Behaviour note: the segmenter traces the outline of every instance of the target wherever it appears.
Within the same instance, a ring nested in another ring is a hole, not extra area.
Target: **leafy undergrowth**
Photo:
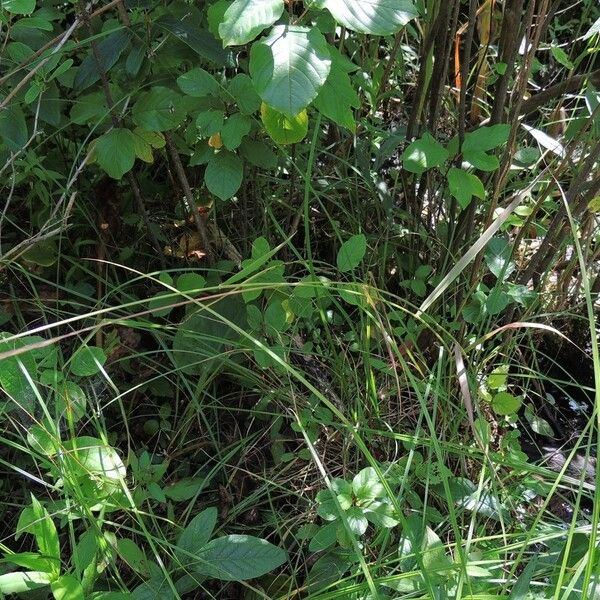
[[[367,11],[362,0],[222,0],[202,2],[136,0],[101,3],[6,0],[0,11],[0,170],[5,201],[0,211],[0,597],[65,600],[298,599],[380,600],[402,598],[599,598],[597,433],[600,377],[596,316],[600,288],[598,72],[600,17],[596,3],[372,0]]]

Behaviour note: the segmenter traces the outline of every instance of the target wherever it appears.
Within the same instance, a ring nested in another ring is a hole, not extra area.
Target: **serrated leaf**
[[[440,165],[448,158],[448,151],[428,133],[425,133],[423,137],[413,142],[406,148],[401,157],[404,168],[408,171],[413,173],[420,174],[427,170]]]
[[[352,270],[358,266],[363,259],[366,252],[366,237],[362,234],[358,234],[353,236],[345,242],[342,245],[337,255],[337,267],[340,272],[347,272]]]
[[[522,403],[521,399],[507,392],[499,392],[492,398],[492,407],[495,413],[502,416],[510,415],[516,413],[519,409]]]
[[[135,162],[136,152],[136,141],[131,131],[123,128],[116,128],[111,130],[99,138],[95,143],[95,152],[97,161],[101,168],[111,177],[115,179],[119,179],[132,168]]]
[[[243,45],[255,39],[257,35],[280,18],[283,12],[284,6],[283,0],[234,0],[224,13],[223,19],[218,28],[219,34],[223,41],[223,46],[238,45]]]
[[[220,87],[217,81],[210,73],[199,67],[197,67],[178,77],[177,83],[182,92],[193,97],[204,97],[210,95],[219,96]]]
[[[222,200],[226,200],[230,198],[237,192],[241,185],[243,178],[243,163],[236,154],[223,150],[211,158],[206,168],[204,178],[207,187],[210,192]]]
[[[156,86],[149,91],[140,95],[132,110],[133,121],[140,127],[146,130],[158,132],[176,128],[185,118],[186,114],[181,105],[180,100],[180,95],[168,88],[160,86]]]
[[[356,126],[352,108],[360,108],[360,100],[357,93],[353,87],[347,71],[342,65],[342,59],[338,50],[332,49],[331,53],[332,63],[330,72],[327,78],[314,102],[315,107],[325,116],[354,133]]]
[[[331,66],[331,60],[328,45],[323,35],[317,29],[290,25],[276,25],[268,36],[253,44],[250,59],[250,73],[256,90],[264,102],[274,109],[289,117],[294,117],[306,108],[317,96],[328,76]]]
[[[303,111],[293,117],[289,117],[277,111],[266,104],[262,102],[261,111],[261,119],[269,136],[278,144],[285,145],[301,142],[308,133],[308,115],[306,111]]]
[[[259,577],[278,567],[286,561],[287,553],[283,550],[266,541],[252,536],[238,535],[230,535],[214,539],[206,545],[198,555],[199,561],[193,568],[197,573],[225,581],[242,581]]]
[[[389,35],[398,31],[418,15],[417,11],[412,0],[321,0],[320,5],[329,10],[337,22],[351,30],[363,33],[377,35]]]

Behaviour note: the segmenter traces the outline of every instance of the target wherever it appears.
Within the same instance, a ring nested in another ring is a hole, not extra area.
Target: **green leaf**
[[[283,145],[297,143],[303,140],[308,132],[308,116],[306,111],[303,111],[293,117],[289,117],[277,111],[266,104],[262,102],[261,111],[261,119],[269,136],[277,143]]]
[[[266,541],[252,536],[238,535],[230,535],[211,540],[198,555],[199,561],[194,567],[195,572],[224,581],[242,581],[259,577],[283,564],[287,558],[287,553],[283,550]]]
[[[179,40],[187,45],[200,56],[211,61],[220,66],[234,68],[236,64],[231,53],[223,49],[220,44],[210,32],[205,30],[200,29],[194,24],[190,22],[186,22],[174,16],[163,16],[155,21],[156,26],[161,28],[175,36]]]
[[[235,100],[241,113],[248,115],[255,113],[260,108],[261,100],[255,89],[251,79],[248,75],[242,73],[237,75],[229,81],[227,90]]]
[[[56,576],[60,571],[60,544],[57,529],[48,512],[32,494],[32,508],[34,520],[32,524],[33,532],[40,554],[47,559],[52,559],[52,574]]]
[[[352,84],[346,69],[342,66],[342,59],[338,50],[331,48],[332,63],[330,72],[314,103],[315,107],[325,116],[340,125],[354,132],[356,126],[352,108],[360,108],[360,100]]]
[[[269,170],[276,168],[278,162],[276,154],[273,152],[272,148],[263,142],[249,139],[244,139],[240,145],[239,150],[245,160],[258,167]]]
[[[43,240],[34,244],[23,254],[23,258],[27,261],[34,264],[44,267],[50,266],[56,262],[58,258],[58,248],[54,240]]]
[[[588,31],[586,33],[583,38],[584,40],[589,38],[596,34],[600,33],[600,16],[592,25]]]
[[[200,112],[197,116],[195,122],[199,137],[209,137],[220,131],[224,121],[224,113],[220,110],[209,109],[209,110]]]
[[[70,365],[72,374],[82,377],[92,376],[100,372],[100,368],[106,361],[106,356],[102,348],[91,346],[83,345],[76,350],[72,357]]]
[[[135,163],[136,153],[136,138],[130,130],[123,128],[114,128],[102,136],[96,141],[95,146],[96,159],[101,168],[111,177],[115,179],[120,179],[125,173],[129,172]]]
[[[102,71],[106,73],[111,69],[118,60],[122,53],[129,44],[132,33],[126,29],[121,29],[109,35],[100,42],[96,46],[98,61],[92,51],[84,58],[76,73],[73,83],[74,90],[82,91],[100,80],[100,75],[98,71],[98,62]]]
[[[51,574],[53,570],[52,561],[34,552],[21,552],[23,553],[4,554],[3,562],[8,562],[27,569],[31,571],[34,570]]]
[[[70,575],[63,575],[51,583],[51,589],[55,600],[85,600],[82,586],[76,578]]]
[[[135,153],[138,158],[150,164],[154,162],[153,148],[161,148],[165,146],[165,140],[163,135],[157,132],[147,131],[138,127],[132,132],[134,138],[135,146]]]
[[[182,479],[168,486],[163,489],[165,496],[170,499],[176,501],[184,501],[189,500],[197,494],[204,484],[204,479],[199,477],[191,477]]]
[[[551,46],[551,52],[555,60],[560,64],[568,69],[573,69],[574,65],[573,64],[564,50],[560,47],[556,46]]]
[[[499,162],[497,156],[490,155],[485,152],[481,151],[469,150],[471,151],[464,151],[463,155],[465,160],[475,168],[485,172],[490,172],[496,170],[499,166]]]
[[[470,203],[473,196],[483,199],[485,198],[485,190],[483,184],[479,178],[475,175],[467,172],[462,169],[451,167],[448,173],[448,181],[450,193],[456,198],[461,208],[466,208]]]
[[[486,300],[485,306],[487,311],[489,315],[496,315],[501,313],[511,302],[511,298],[506,292],[499,288],[494,288]]]
[[[329,74],[331,63],[329,47],[323,35],[317,29],[290,25],[276,25],[268,36],[253,44],[250,57],[250,72],[255,88],[262,100],[271,107],[289,117],[294,117],[306,108],[317,96]]]
[[[287,315],[285,310],[282,305],[281,301],[275,298],[269,305],[265,311],[264,316],[264,321],[267,326],[267,333],[272,334],[283,332],[285,330],[287,322]]]
[[[1,8],[13,14],[19,14],[23,15],[30,14],[35,10],[36,0],[3,0],[1,4]]]
[[[126,475],[126,468],[115,449],[99,439],[87,436],[83,436],[64,442],[66,461],[72,472],[89,479],[91,474],[105,478],[105,484],[109,484],[114,488]]]
[[[180,95],[168,88],[160,86],[152,88],[150,91],[140,95],[138,100],[133,107],[132,114],[134,122],[143,129],[150,131],[165,131],[177,127],[185,118],[186,114],[181,105],[180,100]]]
[[[389,35],[398,31],[418,14],[412,0],[320,0],[319,5],[329,10],[337,22],[351,30],[363,33],[377,35]]]
[[[132,540],[128,538],[119,538],[117,541],[117,552],[120,558],[135,572],[144,577],[150,577],[150,572],[147,557],[140,547]]]
[[[46,586],[50,583],[51,576],[48,573],[36,571],[26,572],[15,572],[0,575],[0,593],[7,595],[18,594]]]
[[[220,39],[219,31],[219,27],[223,20],[225,13],[231,4],[231,0],[218,0],[207,8],[207,16],[208,28],[210,32],[215,38]]]
[[[188,293],[190,292],[197,293],[197,291],[204,288],[206,284],[206,279],[202,276],[196,273],[184,273],[177,278],[176,285],[177,290],[184,293]]]
[[[363,535],[366,531],[368,527],[368,521],[363,512],[359,507],[355,506],[347,510],[345,514],[346,514],[347,522],[350,529],[355,535],[359,536]]]
[[[492,398],[492,407],[495,413],[502,416],[511,415],[518,411],[522,403],[521,399],[514,396],[507,392],[499,392]]]
[[[484,259],[490,271],[498,278],[503,280],[507,279],[516,267],[515,263],[510,260],[512,255],[512,245],[506,238],[500,237],[495,237],[490,240],[485,250]]]
[[[353,478],[352,485],[353,492],[357,498],[362,501],[369,501],[385,496],[385,489],[376,471],[373,467],[368,467],[363,469]]]
[[[309,545],[309,552],[319,552],[328,548],[334,544],[336,540],[337,522],[334,521],[320,528],[317,532],[311,539]]]
[[[480,127],[474,131],[466,134],[464,143],[462,149],[464,153],[473,152],[485,152],[495,148],[505,143],[508,139],[510,132],[511,126],[507,124],[499,124],[491,126],[484,126]]]
[[[204,178],[207,187],[210,192],[222,200],[226,200],[230,198],[237,192],[241,185],[243,177],[243,163],[236,154],[226,151],[222,151],[212,157],[206,168]]]
[[[199,67],[197,67],[177,78],[177,83],[182,92],[193,97],[204,97],[210,95],[219,96],[220,87],[217,81],[210,73]]]
[[[27,443],[37,452],[50,457],[56,454],[58,450],[57,440],[54,435],[41,425],[33,425],[27,433]]]
[[[189,565],[193,559],[188,554],[197,555],[208,542],[214,530],[216,524],[218,512],[216,508],[210,507],[201,512],[192,519],[181,534],[178,540],[175,555],[181,565]]]
[[[109,111],[106,102],[106,98],[102,92],[96,92],[83,96],[79,96],[73,100],[73,105],[70,112],[70,118],[75,124],[82,125],[93,122],[99,123],[108,117]]]
[[[408,171],[413,173],[420,174],[427,170],[440,165],[448,158],[448,151],[428,133],[425,133],[423,137],[411,143],[404,151],[401,158],[404,168]]]
[[[250,132],[252,125],[252,121],[250,117],[237,113],[236,113],[228,117],[220,132],[222,141],[225,147],[230,150],[234,150],[240,145],[243,138]]]
[[[237,45],[243,45],[255,39],[258,34],[271,25],[281,17],[284,7],[283,0],[234,0],[225,12],[223,20],[219,26],[218,30],[224,46]]]
[[[337,255],[337,267],[340,272],[347,272],[352,270],[360,264],[365,255],[367,246],[365,234],[358,234],[353,236],[345,242],[342,245]]]
[[[0,137],[9,150],[16,152],[22,149],[28,141],[28,130],[24,115],[21,109],[16,104],[11,103],[0,112]]]

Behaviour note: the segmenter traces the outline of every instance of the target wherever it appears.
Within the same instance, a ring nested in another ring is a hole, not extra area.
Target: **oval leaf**
[[[136,155],[136,140],[133,134],[128,129],[122,128],[116,128],[111,130],[102,136],[96,141],[95,148],[97,162],[108,175],[115,179],[119,179],[133,167]]]
[[[243,45],[255,39],[257,35],[280,18],[284,8],[283,0],[235,0],[225,11],[223,20],[219,26],[218,30],[224,46],[235,45]]]
[[[238,190],[241,184],[243,176],[243,164],[237,155],[227,151],[221,151],[212,158],[207,166],[204,177],[208,190],[222,200],[226,200],[232,197]]]
[[[357,267],[364,257],[366,250],[366,237],[362,234],[356,234],[342,244],[337,256],[337,267],[340,272],[345,272],[350,271]]]
[[[252,47],[250,61],[250,71],[256,90],[261,98],[271,107],[289,117],[297,115],[315,99],[328,76],[331,66],[330,52],[325,38],[316,28],[312,29],[297,26],[279,25],[273,28],[269,36],[256,43]]]
[[[261,111],[261,119],[269,136],[277,143],[283,145],[297,143],[303,140],[308,132],[308,116],[305,110],[293,117],[289,117],[277,111],[266,104],[262,102]]]
[[[241,581],[259,577],[283,564],[288,559],[285,551],[264,540],[252,536],[238,535],[230,535],[214,539],[208,543],[198,555],[200,562],[194,565],[194,570],[200,574],[226,581]]]

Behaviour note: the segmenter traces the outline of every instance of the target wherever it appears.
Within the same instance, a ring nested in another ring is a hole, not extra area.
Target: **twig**
[[[165,137],[167,149],[174,166],[178,178],[183,190],[187,202],[188,208],[191,213],[196,225],[196,227],[204,252],[206,252],[207,257],[210,261],[212,255],[208,233],[206,225],[202,219],[196,207],[192,191],[177,149],[174,143],[170,132],[165,132]]]

